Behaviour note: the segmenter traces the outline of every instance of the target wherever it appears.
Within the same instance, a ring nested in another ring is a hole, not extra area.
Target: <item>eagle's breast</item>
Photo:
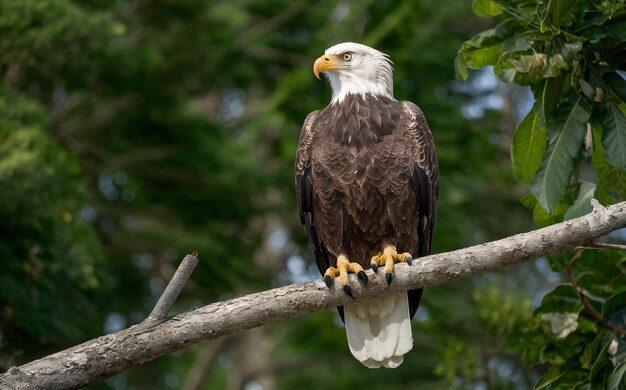
[[[319,235],[334,256],[344,253],[369,267],[369,258],[381,250],[383,244],[400,245],[399,240],[407,241],[406,246],[413,245],[416,222],[412,220],[416,215],[415,195],[410,196],[410,176],[411,158],[402,139],[402,111],[400,103],[390,98],[354,95],[348,97],[341,102],[332,104],[320,113],[318,133],[312,150],[311,165],[316,199],[313,203],[314,214],[319,215],[318,224]],[[397,210],[413,210],[409,215],[399,216]]]

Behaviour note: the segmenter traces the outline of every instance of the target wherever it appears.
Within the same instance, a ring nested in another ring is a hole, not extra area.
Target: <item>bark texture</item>
[[[104,379],[129,368],[200,342],[217,339],[240,331],[291,318],[321,311],[347,303],[351,300],[336,283],[330,290],[319,280],[313,282],[290,285],[211,304],[179,315],[159,323],[146,322],[115,333],[98,338],[9,370],[0,376],[0,388],[17,389],[65,389],[76,388]],[[612,231],[626,227],[626,201],[604,208],[594,201],[594,211],[588,215],[527,233],[463,249],[416,259],[412,266],[400,263],[396,268],[394,282],[388,288],[382,272],[376,275],[368,269],[369,284],[365,287],[351,275],[352,290],[356,301],[390,291],[403,291],[448,282],[494,270],[552,253],[593,243],[598,238]]]

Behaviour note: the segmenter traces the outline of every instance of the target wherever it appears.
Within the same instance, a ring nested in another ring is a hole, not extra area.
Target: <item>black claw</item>
[[[357,275],[358,278],[364,282],[364,284],[367,284],[368,282],[368,278],[364,271],[359,271]]]
[[[412,256],[409,255],[408,257],[407,255],[406,262],[408,265],[412,265],[413,261],[413,260]]]
[[[325,275],[324,277],[324,281],[328,288],[331,288],[332,283],[332,279],[329,275]]]
[[[393,278],[393,274],[391,273],[386,273],[385,277],[388,285],[389,286],[391,285]]]
[[[372,262],[371,265],[370,264],[372,270],[376,273],[378,268],[378,265],[374,262]]]
[[[343,288],[344,292],[348,295],[354,300],[354,298],[352,294],[351,287],[348,285],[344,285]]]

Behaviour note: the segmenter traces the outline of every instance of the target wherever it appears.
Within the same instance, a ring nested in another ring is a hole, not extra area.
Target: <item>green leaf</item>
[[[593,151],[592,160],[598,181],[599,186],[610,196],[614,199],[618,201],[626,199],[626,172],[620,171],[609,163],[606,158],[604,148],[601,142],[602,128],[595,122],[592,127],[593,141],[594,146]]]
[[[623,389],[626,384],[626,360],[616,366],[608,380],[607,386],[606,390],[618,390]]]
[[[467,67],[476,68],[476,69],[495,64],[499,58],[502,45],[502,41],[498,42],[493,42],[494,32],[496,30],[492,29],[493,30],[488,30],[475,36],[469,41],[464,43],[461,50],[458,54]]]
[[[624,327],[626,323],[626,288],[621,288],[607,299],[603,304],[601,313],[603,317],[607,318],[612,323],[620,327]]]
[[[564,108],[564,115],[549,126],[551,130],[549,146],[539,170],[531,182],[531,191],[544,209],[549,210],[556,206],[563,195],[567,184],[569,183],[574,166],[574,160],[580,149],[586,130],[586,125],[591,113],[591,106],[581,94],[573,106]]]
[[[572,206],[568,210],[565,214],[564,219],[567,220],[579,217],[587,214],[593,210],[591,203],[591,199],[593,199],[595,194],[596,189],[596,185],[592,183],[585,182],[580,184],[580,189],[576,200]]]
[[[603,347],[597,356],[595,361],[590,371],[589,378],[592,379],[598,375],[602,370],[609,362],[607,354],[608,349],[613,339],[612,335],[605,332],[605,336],[603,340],[604,344]]]
[[[455,59],[454,63],[455,71],[455,77],[459,80],[467,80],[468,76],[468,72],[467,68],[462,59],[458,56]]]
[[[472,5],[472,9],[474,13],[478,16],[488,17],[495,16],[501,14],[503,10],[492,0],[473,0]]]
[[[516,35],[504,41],[501,50],[500,58],[494,67],[494,73],[499,76],[504,76],[503,70],[512,68],[511,61],[520,58],[522,55],[527,54],[532,47],[534,36],[527,34],[523,35]]]
[[[517,58],[513,58],[509,60],[514,69],[519,73],[525,73],[525,82],[535,83],[545,77],[553,77],[559,74],[547,74],[545,69],[548,69],[548,56],[543,53],[533,53],[535,54],[523,55]]]
[[[610,164],[623,171],[626,171],[626,116],[624,110],[623,104],[619,105],[613,101],[609,105],[608,112],[604,122],[604,128],[602,138],[602,143],[605,149],[605,155]]]
[[[512,141],[511,152],[513,167],[513,175],[516,180],[523,182],[529,182],[541,164],[542,158],[547,145],[547,136],[546,131],[540,126],[540,119],[535,110],[533,108],[516,129]]]
[[[501,50],[503,46],[503,42],[514,34],[519,25],[513,21],[506,21],[501,23],[494,28],[484,31],[476,35],[469,40],[463,43],[458,55],[467,67],[474,68],[481,68],[487,66],[496,64],[500,56]]]
[[[552,384],[558,381],[562,377],[566,374],[566,368],[562,366],[554,365],[543,375],[535,385],[534,389],[539,390],[547,388]]]
[[[533,221],[539,226],[545,227],[556,223],[563,222],[565,214],[574,202],[578,191],[577,185],[571,185],[566,188],[565,194],[561,199],[557,205],[551,210],[547,211],[540,205],[535,197],[531,192],[521,199],[522,204],[533,213]]]
[[[578,60],[579,54],[582,49],[584,41],[564,42],[561,40],[557,40],[554,44],[554,51],[550,58],[550,65],[561,70],[569,70]]]
[[[512,52],[521,52],[529,50],[532,48],[533,36],[526,34],[524,35],[515,35],[508,39],[503,42],[503,53]]]
[[[549,77],[551,78],[546,78],[541,82],[537,88],[533,89],[534,96],[537,101],[536,108],[537,106],[537,112],[542,121],[542,124],[545,128],[550,121],[554,118],[558,104],[560,101],[563,84],[563,77]]]
[[[540,349],[540,354],[539,361],[542,363],[549,363],[555,365],[560,365],[565,364],[568,357],[568,353],[559,348],[553,343],[557,340],[554,340],[554,335],[552,335],[551,342],[546,345]],[[548,324],[545,325],[548,329],[550,328]]]
[[[595,88],[588,82],[582,78],[579,80],[580,88],[581,86],[581,91],[590,99],[594,99],[594,98],[596,94]]]
[[[622,101],[626,102],[626,80],[622,77],[616,72],[609,72],[604,74],[603,78],[607,85],[609,85],[615,93]]]
[[[578,297],[570,284],[560,284],[553,290],[544,296],[539,307],[534,312],[535,314],[554,313],[579,313],[582,308],[582,306]]]
[[[592,364],[593,358],[597,355],[597,351],[600,346],[604,336],[605,331],[600,331],[595,337],[593,341],[587,345],[583,351],[579,359],[582,367],[586,369],[590,369]]]

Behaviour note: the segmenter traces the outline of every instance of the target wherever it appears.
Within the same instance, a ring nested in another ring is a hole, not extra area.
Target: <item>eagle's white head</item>
[[[323,72],[327,75],[331,85],[333,97],[331,103],[341,102],[348,94],[363,95],[368,94],[393,98],[393,71],[392,64],[387,55],[365,45],[351,42],[344,42],[328,48],[323,55],[316,60],[313,67],[315,75],[319,78],[319,74]]]

